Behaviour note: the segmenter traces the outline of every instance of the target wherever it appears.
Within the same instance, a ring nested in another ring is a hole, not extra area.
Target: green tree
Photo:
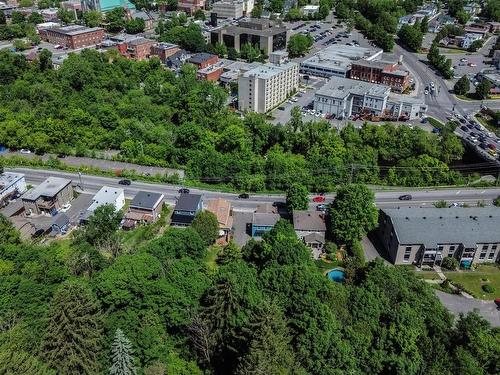
[[[74,20],[74,12],[63,8],[59,8],[57,12],[57,16],[59,20],[66,24],[72,23]]]
[[[99,26],[102,22],[103,21],[103,17],[102,12],[95,10],[91,10],[83,13],[83,19],[86,26],[91,28]]]
[[[500,194],[498,197],[493,200],[493,205],[497,207],[500,207]]]
[[[239,54],[237,50],[233,48],[229,48],[228,51],[227,56],[228,54],[228,59],[233,60],[237,60],[239,58]]]
[[[228,54],[228,50],[226,46],[222,43],[216,43],[213,47],[213,52],[216,54],[220,57],[224,57]]]
[[[206,247],[204,242],[200,235],[192,228],[180,229],[174,228],[170,228],[162,236],[155,239],[148,244],[147,249],[148,252],[156,257],[164,264],[173,258],[181,258],[186,256],[197,259],[203,258],[206,251]]]
[[[416,24],[414,25],[403,25],[400,29],[398,33],[398,37],[400,38],[401,42],[411,50],[416,52],[419,51],[422,45],[423,38],[423,34],[420,27],[420,24]]]
[[[434,206],[437,208],[446,208],[448,207],[448,203],[444,200],[440,200],[436,202],[435,201]]]
[[[23,351],[14,350],[3,345],[0,349],[0,373],[5,374],[19,374],[42,375],[54,375],[57,373],[53,370],[50,370],[46,365],[35,356]]]
[[[25,15],[22,13],[17,11],[13,11],[11,15],[11,23],[14,24],[21,24],[25,22]]]
[[[33,12],[28,16],[27,20],[29,23],[36,24],[43,23],[44,21],[44,20],[41,14],[37,12]]]
[[[313,44],[313,39],[309,34],[305,35],[301,34],[295,34],[290,37],[287,48],[289,53],[290,57],[297,57],[305,55],[309,50]]]
[[[119,7],[118,7],[106,13],[106,27],[107,31],[114,33],[122,31],[125,27],[125,12],[123,8]]]
[[[134,364],[133,354],[134,352],[130,341],[125,335],[122,330],[118,328],[115,332],[111,350],[111,367],[109,371],[110,375],[134,375],[137,373],[136,368]]]
[[[298,183],[294,183],[287,189],[286,196],[286,205],[290,211],[295,210],[307,210],[309,205],[309,199],[308,192],[307,188],[303,185]]]
[[[441,266],[442,268],[453,271],[458,269],[459,264],[457,259],[453,257],[445,257],[442,261]]]
[[[219,228],[219,224],[216,216],[212,212],[204,210],[197,213],[191,225],[194,230],[198,233],[203,240],[206,246],[213,244],[218,237]]]
[[[137,34],[143,32],[145,28],[145,23],[144,19],[140,18],[133,18],[132,20],[126,21],[125,26],[126,32],[132,34]]]
[[[231,240],[229,243],[220,250],[217,256],[217,263],[223,265],[242,258],[242,254],[241,250],[235,242]]]
[[[202,9],[197,9],[194,13],[193,15],[195,20],[204,20],[206,19],[205,14]]]
[[[5,14],[1,9],[0,12],[0,25],[5,25],[6,23],[6,19]]]
[[[259,57],[261,53],[258,47],[256,46],[252,46],[252,44],[248,42],[247,41],[240,49],[240,57],[247,60],[248,62],[252,62],[256,61]]]
[[[364,185],[354,184],[350,184],[340,188],[337,192],[335,199],[329,208],[330,221],[329,222],[329,231],[333,238],[340,244],[351,244],[359,240],[369,231],[375,228],[378,218],[378,212],[374,202],[374,194]]]
[[[486,99],[489,97],[492,86],[491,82],[486,79],[483,79],[476,87],[475,94],[477,98],[481,100]]]
[[[469,80],[466,75],[464,75],[455,83],[454,88],[454,92],[458,95],[464,95],[468,93],[470,89],[470,84]]]
[[[480,49],[481,49],[484,43],[484,41],[483,39],[479,39],[472,42],[468,49],[469,52],[476,52]]]
[[[48,324],[43,345],[43,357],[52,368],[57,369],[59,373],[68,374],[94,374],[99,372],[98,356],[100,352],[102,336],[102,318],[99,304],[90,288],[79,282],[68,282],[61,285],[54,295],[48,313]]]
[[[425,15],[420,24],[420,29],[423,34],[426,34],[428,32],[429,22],[429,17]]]
[[[462,9],[461,10],[457,12],[454,16],[460,24],[465,25],[469,19],[470,18],[469,14]]]
[[[263,12],[263,8],[261,4],[256,4],[252,10],[251,14],[252,18],[261,18]]]
[[[284,6],[285,1],[283,0],[270,0],[268,4],[268,10],[273,13],[282,13]]]

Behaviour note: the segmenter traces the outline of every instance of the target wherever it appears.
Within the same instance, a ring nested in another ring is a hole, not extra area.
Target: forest
[[[300,181],[312,191],[330,191],[337,185],[346,181],[379,184],[414,186],[464,184],[466,178],[448,166],[461,159],[464,151],[461,141],[453,134],[454,124],[444,125],[440,135],[431,134],[421,129],[388,125],[365,125],[359,130],[350,125],[339,132],[326,122],[303,122],[299,108],[294,108],[290,122],[278,126],[270,124],[264,115],[249,113],[241,116],[227,107],[227,90],[210,82],[197,80],[194,66],[185,65],[178,76],[162,67],[158,59],[139,62],[128,60],[112,52],[102,54],[90,49],[69,56],[58,70],[52,70],[49,51],[44,51],[30,64],[23,56],[4,50],[0,52],[0,144],[13,149],[27,148],[39,154],[47,152],[91,156],[97,150],[115,149],[120,151],[118,158],[140,164],[185,168],[188,180],[227,185],[243,191],[285,190],[291,182]]]
[[[144,240],[129,248],[122,247],[121,234],[116,228],[120,218],[111,205],[98,208],[86,227],[73,231],[72,238],[43,245],[21,241],[18,233],[4,217],[0,215],[0,373],[41,375],[70,374],[120,374],[159,375],[238,374],[298,375],[373,374],[415,375],[420,374],[497,374],[500,369],[500,331],[475,313],[459,317],[455,325],[450,313],[442,306],[429,285],[418,280],[408,268],[389,266],[378,260],[368,263],[349,257],[344,260],[346,278],[344,283],[332,282],[321,273],[311,258],[310,253],[288,222],[282,220],[259,242],[251,241],[241,249],[232,243],[214,252],[205,239],[206,229],[203,225],[184,229],[170,228],[145,235]]]

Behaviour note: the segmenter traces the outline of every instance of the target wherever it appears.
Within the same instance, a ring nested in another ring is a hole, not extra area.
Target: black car
[[[249,194],[245,193],[243,193],[239,195],[238,198],[243,199],[247,199],[249,198]]]
[[[64,154],[58,154],[57,157],[60,158],[64,158],[67,156]]]
[[[468,132],[469,130],[470,129],[466,126],[462,126],[459,128],[465,132]]]
[[[477,124],[473,127],[478,130],[482,130],[481,126],[478,124]]]
[[[323,212],[327,211],[327,205],[325,204],[320,204],[316,206],[316,210],[318,211],[322,211]]]
[[[404,194],[406,195],[402,195],[397,198],[400,200],[405,200],[407,201],[412,200],[412,196],[409,194]]]
[[[473,129],[474,128],[474,124],[468,123],[470,124],[465,125],[468,127],[466,128]]]
[[[131,185],[131,181],[127,179],[122,179],[124,180],[120,180],[118,183],[121,185]]]
[[[466,120],[462,118],[458,120],[460,121],[459,122],[463,124],[467,123],[466,122]]]
[[[189,194],[190,192],[190,190],[186,188],[182,188],[178,190],[179,193],[184,194]]]

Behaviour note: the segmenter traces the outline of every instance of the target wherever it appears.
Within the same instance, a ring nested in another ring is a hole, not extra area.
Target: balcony
[[[38,208],[50,210],[55,207],[55,200],[40,200],[42,201],[38,201],[37,204]]]

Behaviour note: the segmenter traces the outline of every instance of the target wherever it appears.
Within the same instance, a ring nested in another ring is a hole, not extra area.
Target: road
[[[476,299],[472,299],[466,298],[460,295],[455,295],[446,293],[436,290],[435,293],[443,305],[457,318],[461,312],[465,314],[474,310],[478,310],[478,313],[484,318],[491,323],[492,326],[499,327],[500,325],[500,313],[496,308],[494,301],[484,301]]]
[[[455,202],[462,202],[473,206],[479,201],[483,201],[487,204],[491,204],[492,200],[500,195],[500,188],[488,189],[472,189],[451,188],[447,189],[441,189],[393,191],[375,191],[376,205],[381,208],[399,207],[403,206],[430,207],[437,201],[444,200],[450,203]],[[115,178],[98,176],[82,175],[83,190],[80,184],[79,176],[72,173],[48,170],[39,170],[23,168],[17,168],[11,169],[5,169],[25,174],[27,184],[37,185],[47,178],[52,176],[72,179],[74,184],[87,193],[96,193],[102,186],[119,187],[124,188],[126,197],[133,198],[138,191],[145,190],[164,194],[167,203],[173,205],[178,197],[181,186],[161,184],[157,184],[135,181],[129,186],[118,185],[119,178]],[[190,189],[193,194],[202,194],[204,199],[214,199],[220,197],[229,200],[236,211],[253,212],[257,206],[261,204],[286,201],[284,195],[262,194],[250,195],[249,199],[239,199],[237,194],[197,189]],[[412,194],[412,201],[400,201],[398,197],[404,194]],[[326,194],[326,204],[334,200],[334,194]],[[311,209],[316,205],[311,203]]]

